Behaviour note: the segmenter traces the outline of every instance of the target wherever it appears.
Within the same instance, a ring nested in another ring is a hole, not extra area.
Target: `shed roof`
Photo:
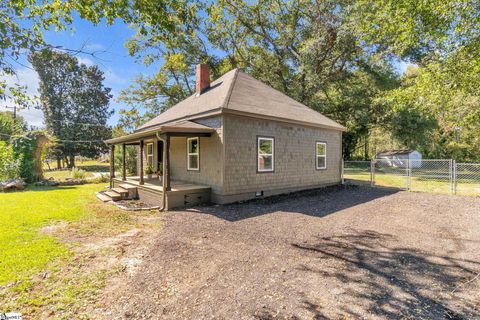
[[[390,151],[385,151],[378,153],[377,152],[377,157],[380,156],[389,156],[400,155],[409,154],[416,151],[417,150],[388,150]]]
[[[265,118],[320,127],[334,130],[345,131],[344,127],[316,111],[278,91],[238,69],[233,69],[211,83],[210,87],[199,95],[193,95],[180,102],[138,128],[136,132],[152,129],[166,123],[181,119],[192,120],[210,115],[226,113],[244,115],[261,118]]]

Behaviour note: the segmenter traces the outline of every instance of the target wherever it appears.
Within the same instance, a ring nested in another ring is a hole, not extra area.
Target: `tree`
[[[9,111],[2,111],[0,114],[0,140],[8,141],[11,137],[11,136],[15,135],[20,134],[27,129],[27,125],[25,121],[22,117],[18,116],[15,118],[13,118],[13,113]]]
[[[385,92],[379,100],[389,105],[391,109],[389,125],[397,138],[410,148],[418,148],[424,152],[426,156],[436,158],[454,158],[460,161],[480,161],[480,82],[476,73],[480,66],[479,61],[468,60],[459,56],[460,52],[441,62],[431,63],[426,67],[411,68],[403,78],[401,86],[397,89]]]
[[[344,139],[346,156],[350,155],[360,139],[368,134],[368,129],[378,118],[372,107],[372,100],[379,91],[394,84],[396,75],[383,57],[372,57],[358,40],[349,16],[352,4],[348,2],[345,6],[337,1],[302,1],[286,2],[270,0],[253,3],[241,0],[225,0],[207,4],[193,3],[189,6],[197,15],[191,15],[186,19],[178,17],[174,33],[147,27],[140,30],[127,44],[130,54],[148,65],[161,61],[158,72],[154,76],[137,78],[135,83],[121,93],[120,99],[133,107],[130,111],[123,111],[123,122],[132,123],[139,119],[137,109],[140,104],[148,111],[142,116],[147,119],[194,93],[194,65],[200,62],[209,64],[214,79],[234,67],[239,67],[271,86],[342,123],[349,129]]]
[[[32,1],[16,0],[0,1],[0,21],[2,21],[0,31],[0,77],[15,75],[15,66],[22,65],[18,61],[23,54],[31,54],[46,49],[60,49],[60,47],[46,43],[42,32],[51,28],[58,30],[65,30],[72,25],[74,14],[95,24],[104,23],[111,24],[117,19],[121,19],[126,23],[138,24],[141,33],[145,25],[150,25],[151,28],[173,30],[178,18],[186,18],[193,13],[185,0],[119,0],[114,2],[106,0],[95,1],[87,0],[58,0],[54,1],[46,0]],[[20,107],[32,104],[31,98],[26,94],[25,87],[17,84],[10,85],[3,78],[0,82],[0,99],[8,98]],[[84,53],[95,54],[91,52],[86,52],[80,48],[61,48],[70,53]],[[172,13],[175,13],[176,20],[171,19]]]
[[[62,156],[67,162],[68,167],[75,167],[74,156],[79,155],[89,157],[94,157],[107,150],[103,140],[111,137],[111,130],[106,123],[113,111],[109,110],[110,88],[105,88],[102,83],[104,79],[103,72],[96,66],[88,67],[84,64],[80,64],[76,58],[67,54],[49,50],[44,50],[29,57],[32,64],[39,75],[40,81],[40,98],[41,108],[44,114],[47,130],[59,141],[55,151],[58,161]]]
[[[4,181],[10,179],[19,178],[19,168],[21,159],[16,158],[12,146],[5,141],[0,141],[0,181]]]

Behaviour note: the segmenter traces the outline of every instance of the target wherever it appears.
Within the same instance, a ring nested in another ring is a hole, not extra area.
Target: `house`
[[[421,166],[422,154],[415,150],[392,150],[388,151],[381,152],[376,155],[376,159],[379,159],[385,162],[385,164],[392,167],[396,167],[405,168],[408,166],[411,168],[418,168]]]
[[[115,177],[115,170],[111,169],[111,184],[114,188],[108,194],[119,200],[123,195],[136,196],[147,203],[155,203],[167,209],[192,205],[202,202],[211,202],[221,204],[337,184],[341,182],[341,146],[343,126],[276,90],[238,69],[231,70],[211,83],[208,65],[196,65],[196,93],[175,105],[138,128],[134,133],[105,141],[109,146],[113,164],[113,151],[116,146],[137,145],[139,152],[138,173],[133,177],[127,177],[124,168],[120,177]],[[145,179],[145,170],[149,166],[155,171],[163,169],[160,178]],[[123,164],[126,159],[123,152]]]

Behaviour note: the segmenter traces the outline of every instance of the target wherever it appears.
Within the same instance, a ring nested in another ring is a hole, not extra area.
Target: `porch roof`
[[[215,131],[215,129],[207,126],[190,121],[186,120],[181,120],[183,121],[172,122],[159,125],[148,129],[148,130],[137,132],[123,136],[111,139],[104,141],[108,144],[113,144],[133,142],[139,141],[140,139],[150,137],[159,133],[173,133],[177,135],[182,134],[188,135],[195,134],[209,134]]]

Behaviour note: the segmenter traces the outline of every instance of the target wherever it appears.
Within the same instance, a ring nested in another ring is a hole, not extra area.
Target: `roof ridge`
[[[240,72],[240,68],[236,68],[234,69],[235,73],[231,82],[230,87],[226,96],[224,103],[221,108],[221,109],[228,108],[228,104],[230,100],[233,89],[236,83],[238,74]]]

